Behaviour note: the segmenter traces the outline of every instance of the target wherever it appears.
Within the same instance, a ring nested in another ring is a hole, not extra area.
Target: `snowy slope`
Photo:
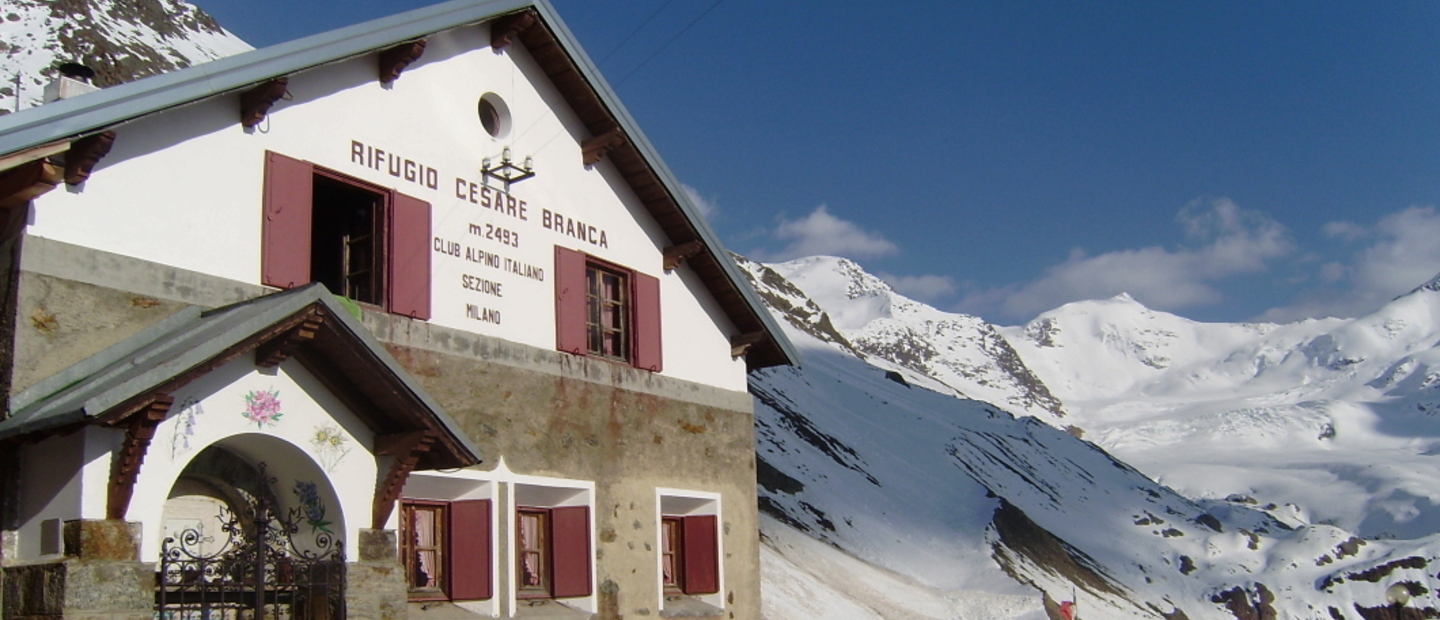
[[[96,71],[95,85],[109,86],[246,51],[253,48],[219,26],[209,15],[181,0],[152,0],[141,2],[130,0],[6,0],[0,14],[0,93],[0,115],[40,104],[45,85],[54,78],[54,67],[63,62],[81,62]]]
[[[1070,416],[1013,417],[1025,392],[1002,393],[994,405],[953,397],[999,389],[992,376],[952,372],[962,364],[978,365],[980,347],[927,346],[937,353],[911,364],[890,345],[943,335],[952,343],[982,339],[934,329],[935,324],[966,325],[966,321],[899,297],[847,260],[818,258],[771,266],[743,263],[805,357],[801,369],[771,369],[751,376],[756,402],[762,509],[776,519],[764,524],[766,611],[769,618],[1038,618],[1060,600],[1076,598],[1085,618],[1379,617],[1388,585],[1405,581],[1416,596],[1413,606],[1435,607],[1437,524],[1432,517],[1440,471],[1429,460],[1437,432],[1431,388],[1440,382],[1433,365],[1440,293],[1422,288],[1363,319],[1312,321],[1290,325],[1206,325],[1146,309],[1129,298],[1071,304],[1019,328],[971,327],[1005,334],[1037,382],[1049,385]]]

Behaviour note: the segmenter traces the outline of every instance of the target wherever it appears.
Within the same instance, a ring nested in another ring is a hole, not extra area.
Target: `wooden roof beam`
[[[9,209],[22,206],[35,198],[57,187],[63,179],[63,168],[44,159],[37,159],[0,173],[0,209]]]
[[[109,152],[116,138],[116,133],[112,131],[103,131],[74,141],[64,155],[65,174],[64,179],[67,184],[77,185],[87,180],[94,168]]]
[[[378,61],[379,79],[382,84],[390,84],[396,81],[407,67],[419,59],[425,51],[427,43],[424,38],[394,46],[383,51],[378,54]]]

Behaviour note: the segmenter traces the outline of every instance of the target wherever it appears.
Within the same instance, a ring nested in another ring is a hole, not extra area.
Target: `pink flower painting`
[[[283,415],[280,410],[281,403],[278,397],[278,391],[272,389],[268,390],[252,391],[245,396],[246,405],[243,416],[252,422],[256,423],[258,428],[263,429],[267,424],[274,425]]]

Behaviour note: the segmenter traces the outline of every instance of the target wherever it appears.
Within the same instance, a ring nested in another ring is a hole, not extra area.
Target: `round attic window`
[[[508,107],[500,97],[493,93],[486,93],[480,99],[478,105],[478,112],[481,123],[487,133],[494,138],[503,138],[509,133],[511,125],[511,117]]]

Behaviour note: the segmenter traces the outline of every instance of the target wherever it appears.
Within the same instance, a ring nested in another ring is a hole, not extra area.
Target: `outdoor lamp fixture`
[[[483,158],[481,166],[481,171],[486,180],[493,178],[504,182],[507,193],[511,184],[536,176],[533,167],[533,157],[526,156],[522,164],[517,165],[513,162],[510,147],[505,147],[498,162],[489,157]]]

